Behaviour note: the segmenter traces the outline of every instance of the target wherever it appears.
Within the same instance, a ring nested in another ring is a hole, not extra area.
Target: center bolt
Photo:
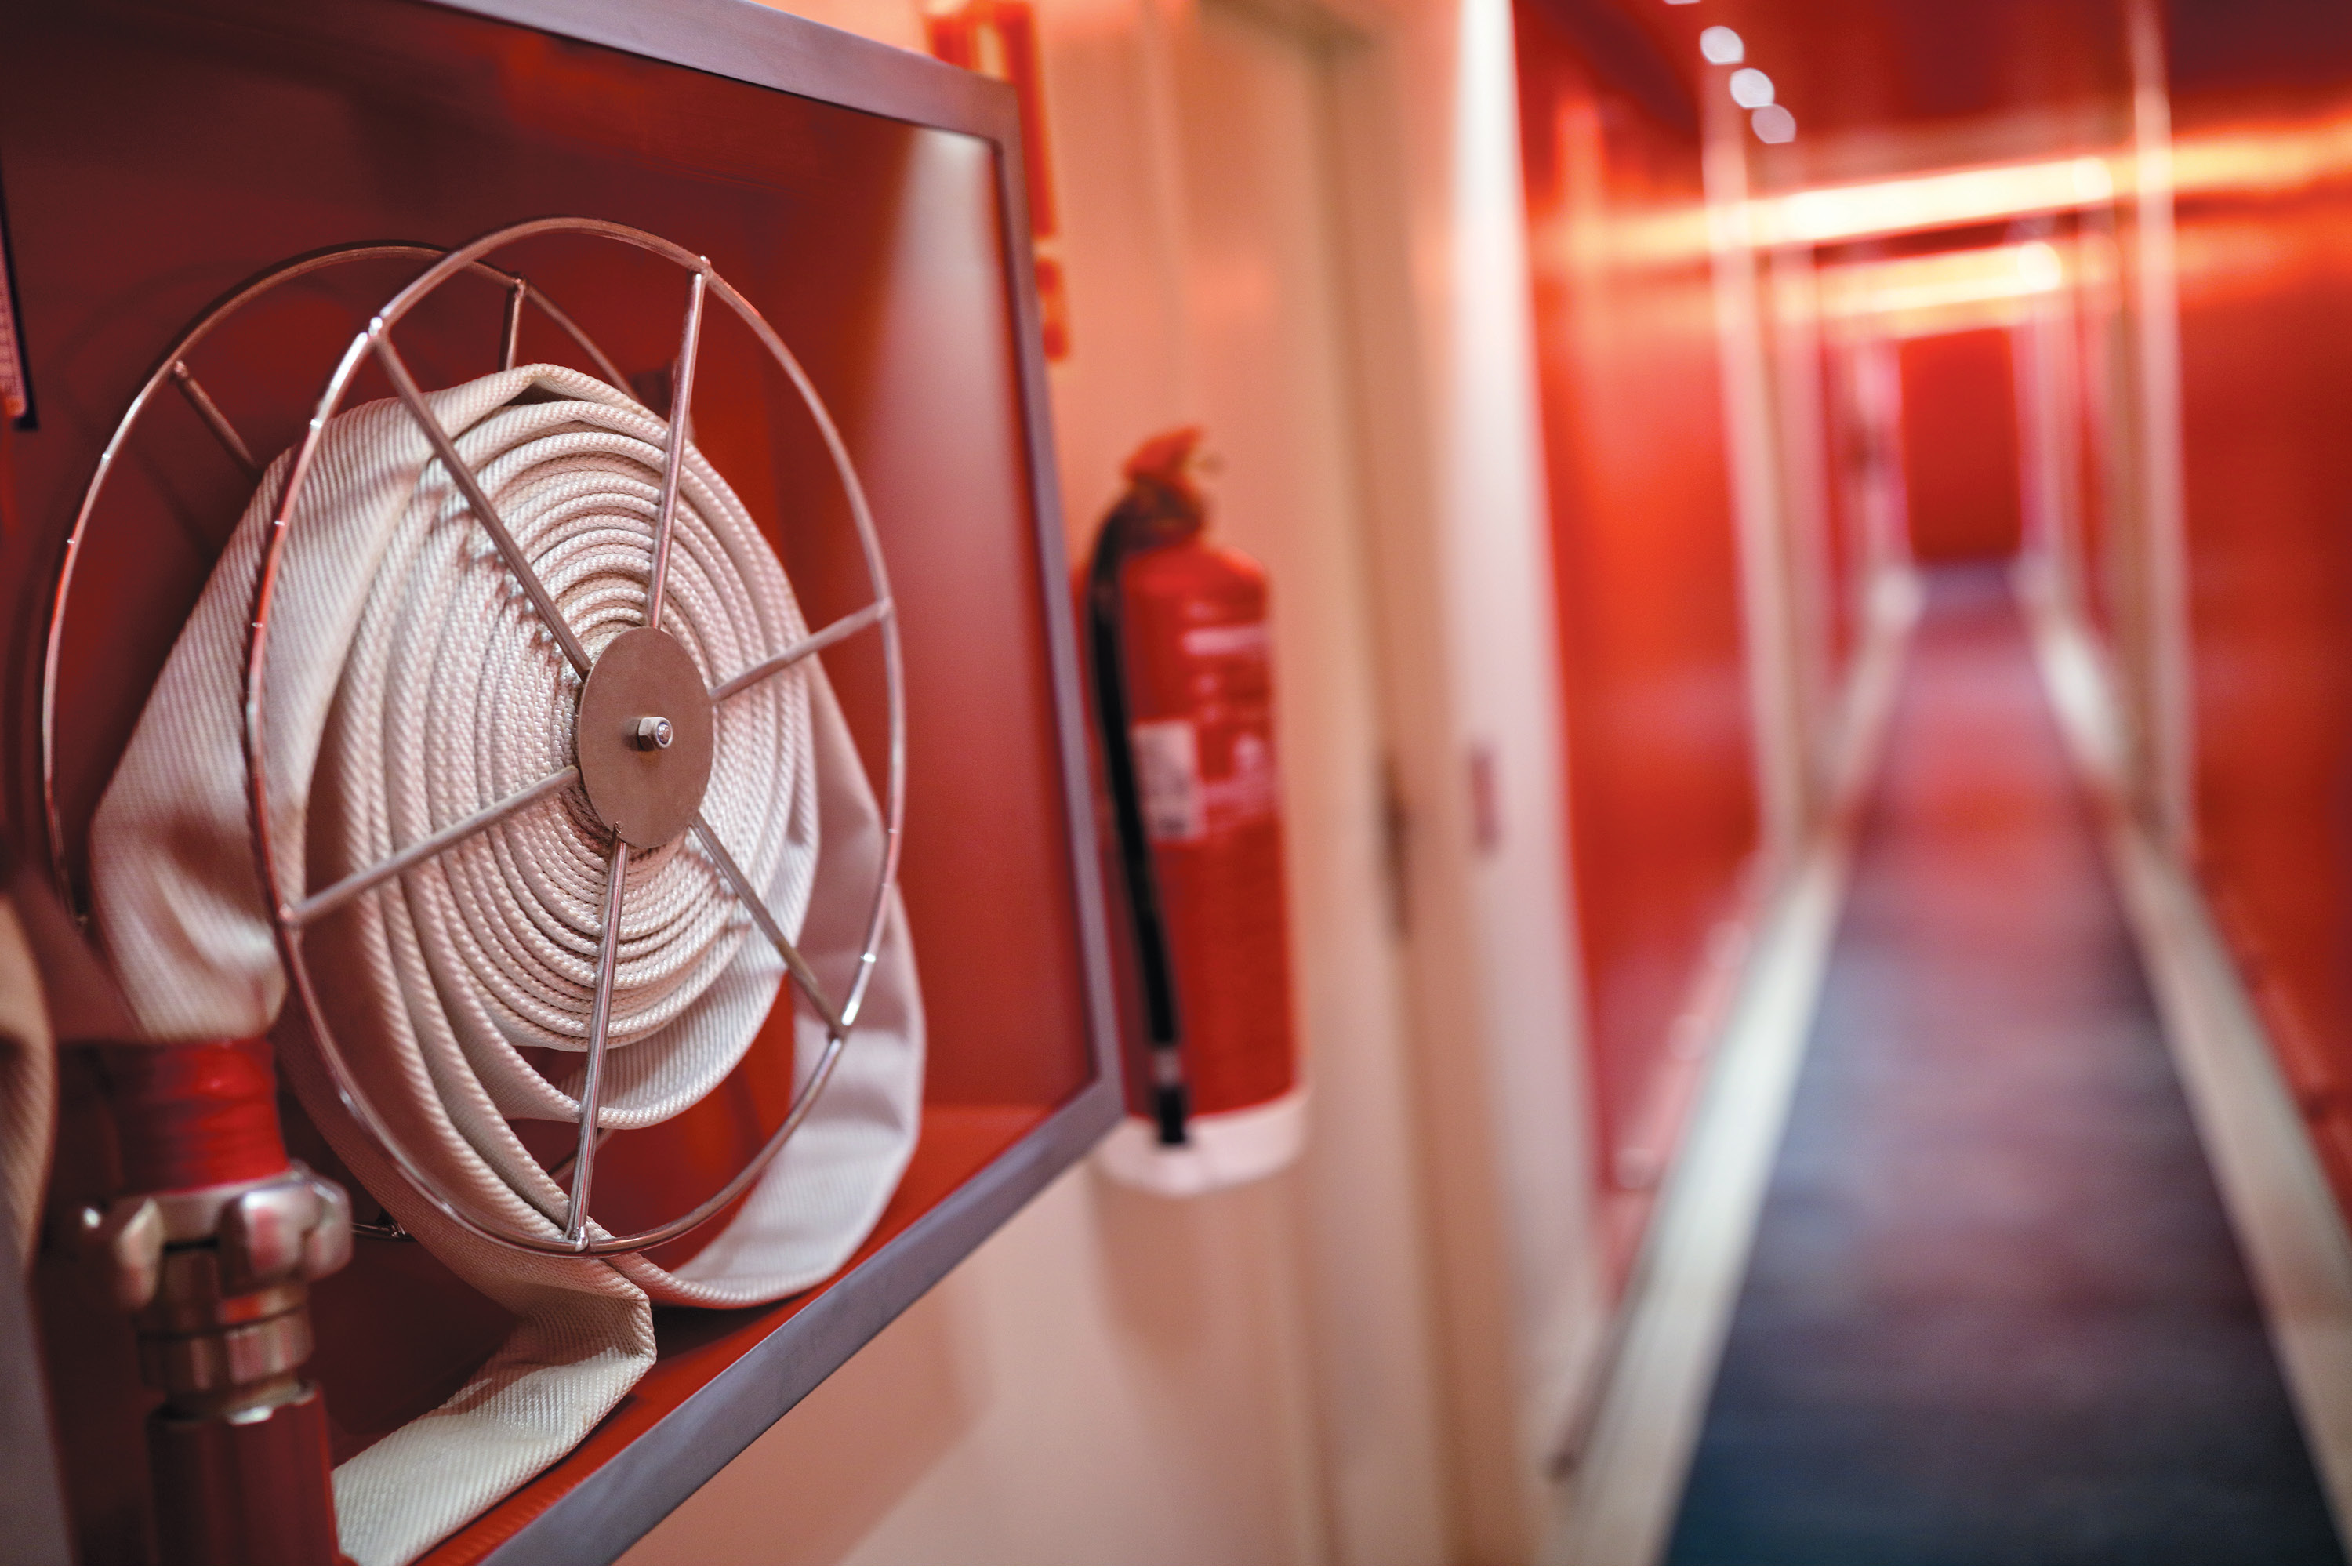
[[[666,750],[671,746],[675,738],[675,731],[670,720],[666,717],[647,716],[637,720],[633,738],[635,747],[645,751]]]

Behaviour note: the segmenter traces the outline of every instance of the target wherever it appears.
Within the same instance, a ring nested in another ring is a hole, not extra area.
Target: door
[[[1390,885],[1377,645],[1362,518],[1337,175],[1329,40],[1308,23],[1293,26],[1257,9],[1205,0],[1177,52],[1191,404],[1208,431],[1214,533],[1261,561],[1270,575],[1296,1017],[1312,1101],[1309,1148],[1298,1177],[1302,1280],[1328,1538],[1320,1552],[1341,1562],[1441,1553],[1439,1474],[1410,1163],[1398,1156],[1410,1145],[1396,892]]]
[[[1911,541],[1915,556],[1924,563],[2014,555],[2021,539],[2021,494],[2016,388],[2010,333],[2004,327],[1912,338],[1901,346],[1902,421]]]

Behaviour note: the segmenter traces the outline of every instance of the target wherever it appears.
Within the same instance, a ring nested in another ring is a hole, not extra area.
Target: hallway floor
[[[1965,565],[1931,574],[1802,1073],[1669,1549],[1673,1563],[2341,1562],[2343,1553],[2163,1039],[2145,979],[2001,569]]]

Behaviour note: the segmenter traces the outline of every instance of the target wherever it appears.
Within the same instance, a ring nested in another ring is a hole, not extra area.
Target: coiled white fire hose
[[[654,1358],[649,1303],[742,1306],[803,1289],[839,1268],[877,1221],[912,1151],[919,1107],[924,1025],[903,915],[893,900],[879,963],[855,1036],[811,1113],[730,1223],[674,1274],[635,1256],[544,1257],[480,1240],[415,1191],[339,1101],[302,1009],[290,1007],[251,849],[240,703],[255,574],[289,465],[282,456],[265,478],[170,658],[94,821],[90,858],[97,924],[142,1028],[160,1042],[274,1034],[283,1068],[309,1112],[368,1192],[459,1274],[523,1320],[499,1353],[452,1399],[337,1468],[334,1486],[343,1548],[361,1563],[409,1560],[569,1450],[633,1385]],[[280,879],[320,889],[570,763],[579,680],[408,413],[390,401],[341,414],[327,429],[285,543],[268,647],[273,839],[309,861]],[[566,1194],[523,1147],[508,1119],[575,1120],[577,1079],[542,1078],[520,1048],[585,1049],[611,837],[574,786],[392,880],[310,930],[309,952],[343,1058],[411,1156],[446,1193],[509,1225],[559,1236]],[[429,403],[590,654],[641,624],[667,426],[616,389],[572,370],[540,364],[431,394]],[[861,945],[884,849],[880,816],[823,670],[810,659],[720,702],[705,816],[819,975],[847,976]],[[645,1127],[678,1113],[728,1076],[777,1001],[784,966],[690,836],[631,858],[599,1125]],[[688,446],[677,507],[663,623],[713,684],[799,640],[806,630],[779,562],[722,478]],[[804,1079],[824,1047],[825,1026],[797,1004],[795,1075]]]

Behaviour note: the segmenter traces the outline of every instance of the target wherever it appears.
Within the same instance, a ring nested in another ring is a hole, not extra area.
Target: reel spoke
[[[452,440],[425,403],[421,391],[389,338],[387,323],[380,317],[372,321],[367,333],[370,344],[407,411],[427,437],[443,464],[464,494],[478,521],[484,527],[575,670],[584,678],[591,668],[589,656],[505,524],[471,468],[463,461]]]
[[[247,444],[182,359],[173,361],[170,373],[174,384],[217,440],[251,477],[258,479],[263,470]]]
[[[777,654],[723,680],[709,690],[713,701],[723,700],[891,616],[894,605],[887,597],[836,620]]]
[[[510,282],[504,309],[499,362],[500,371],[512,370],[519,355],[520,339],[524,309],[530,296],[530,286],[522,277],[517,276]]]
[[[572,1171],[578,1160],[578,1150],[576,1146],[572,1152],[563,1154],[553,1164],[544,1167],[550,1178],[560,1183],[565,1180],[566,1173]],[[612,1130],[600,1128],[596,1141],[597,1147],[601,1151],[602,1144],[610,1138]]]
[[[846,1036],[847,1026],[824,993],[815,974],[795,946],[790,942],[738,864],[703,816],[698,811],[694,826],[698,838],[735,894],[784,962],[790,973],[836,1042]]]
[[[658,630],[662,616],[676,504],[688,429],[692,395],[707,284],[706,273],[698,269],[691,275],[688,306],[674,368],[669,425],[658,506],[655,521],[646,620],[646,627]]]
[[[583,1246],[600,1131],[598,1124],[602,1075],[609,1029],[612,995],[617,965],[625,877],[631,849],[626,841],[616,837],[610,862],[597,973],[590,1021],[585,1073],[579,1102],[578,1140],[574,1159],[564,1236],[575,1247]]]
[[[513,794],[412,844],[378,864],[343,878],[320,892],[279,911],[281,921],[298,929],[339,908],[367,890],[436,857],[461,842],[577,782],[581,773],[576,765],[565,767]]]

